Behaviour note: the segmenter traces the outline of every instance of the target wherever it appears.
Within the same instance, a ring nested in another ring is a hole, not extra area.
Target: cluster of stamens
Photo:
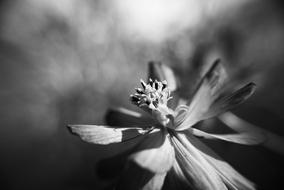
[[[170,95],[170,91],[167,86],[167,82],[165,81],[160,82],[160,81],[149,79],[149,83],[147,85],[141,78],[141,82],[142,88],[136,88],[136,93],[133,95],[131,95],[131,99],[132,103],[140,107],[145,106],[146,106],[153,110],[157,109],[160,105],[164,105],[166,106],[169,99],[171,99]]]

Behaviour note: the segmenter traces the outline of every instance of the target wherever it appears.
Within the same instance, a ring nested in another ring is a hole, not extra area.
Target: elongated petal
[[[148,67],[149,72],[148,74],[148,78],[150,78],[154,80],[156,79],[160,81],[162,81],[166,80],[168,85],[168,87],[171,91],[175,91],[177,88],[177,84],[176,79],[172,70],[172,69],[165,65],[160,62],[158,62],[150,61]]]
[[[192,128],[191,127],[191,131],[195,136],[202,137],[208,139],[219,139],[231,142],[248,145],[253,145],[262,143],[266,138],[265,137],[263,133],[255,133],[248,131],[238,133],[234,134],[214,134],[205,132],[198,129]]]
[[[227,190],[227,189],[221,178],[219,176],[216,171],[208,161],[199,153],[198,149],[190,144],[185,136],[181,134],[177,134],[177,138],[175,137],[172,138],[173,142],[176,152],[176,158],[180,167],[182,171],[182,174],[188,181],[195,189],[202,190]]]
[[[250,133],[257,134],[260,136],[262,135],[263,142],[261,145],[271,150],[280,154],[284,155],[284,148],[283,143],[284,145],[284,139],[283,137],[266,130],[250,123],[238,117],[232,113],[231,112],[227,112],[219,116],[219,119],[229,127],[237,131],[249,131]]]
[[[176,130],[184,130],[189,128],[198,121],[207,119],[216,116],[225,112],[229,110],[242,103],[252,95],[255,90],[255,84],[253,83],[249,83],[240,89],[231,94],[221,98],[217,100],[208,108],[207,106],[208,102],[203,102],[206,100],[199,99],[200,103],[196,106],[203,106],[204,110],[203,112],[200,108],[199,111],[200,112],[196,112],[189,107],[187,112],[185,116],[183,117],[187,118],[184,121],[180,120],[179,122],[181,123],[177,128]],[[177,118],[179,117],[178,115]]]
[[[225,70],[222,65],[221,65],[219,60],[217,60],[212,66],[202,79],[200,84],[195,94],[192,99],[191,103],[189,104],[188,109],[186,114],[184,114],[183,119],[179,119],[179,121],[177,121],[177,126],[176,130],[180,131],[181,130],[185,130],[204,118],[204,113],[205,115],[208,111],[208,110],[213,102],[220,94],[219,92],[221,87],[223,86],[224,82],[227,77]]]
[[[140,127],[145,127],[152,126],[157,122],[153,120],[150,116],[144,115],[138,112],[133,111],[125,108],[117,108],[115,109],[109,109],[106,114],[106,120],[107,124],[112,126],[127,127],[135,127],[139,126]]]
[[[132,160],[140,166],[154,173],[163,173],[168,171],[172,166],[174,159],[175,154],[172,146],[165,131],[161,131],[151,135],[147,135],[145,138],[138,147],[137,146],[138,151],[130,156],[131,161]]]
[[[244,177],[233,168],[221,158],[210,148],[193,136],[189,134],[187,134],[187,138],[190,143],[197,148],[199,152],[215,169],[224,182],[230,189],[234,189],[239,190],[237,189],[250,190],[254,190],[255,188],[254,184]]]
[[[246,100],[252,95],[255,90],[256,86],[254,83],[248,83],[248,84],[244,86],[238,90],[229,95],[228,95],[217,100],[211,105],[208,111],[203,117],[205,119],[216,116],[229,110],[242,103]]]
[[[163,190],[174,190],[172,189],[183,190],[194,189],[194,188],[190,182],[185,176],[180,166],[177,161],[176,159],[173,164],[173,166],[170,171],[168,171],[166,178],[164,183]]]
[[[123,142],[137,137],[145,134],[151,131],[151,129],[133,128],[112,128],[107,126],[97,125],[68,125],[68,126],[72,133],[73,133],[81,137],[81,139],[87,142],[102,145],[107,145],[107,144]]]
[[[221,63],[220,59],[218,59],[214,61],[212,65],[209,69],[205,74],[201,80],[194,94],[194,96],[191,101],[188,101],[187,104],[188,105],[192,104],[194,101],[194,99],[203,94],[202,91],[204,87],[209,93],[207,98],[213,99],[219,96],[220,95],[220,91],[224,86],[224,85],[228,78],[227,73],[224,67]]]

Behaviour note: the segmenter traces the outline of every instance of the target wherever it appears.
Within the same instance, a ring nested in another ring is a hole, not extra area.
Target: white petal
[[[140,127],[145,127],[152,126],[157,122],[152,119],[152,118],[142,114],[138,112],[133,111],[128,109],[119,107],[120,108],[113,109],[109,109],[106,114],[106,121],[108,125],[114,126],[131,127],[135,127],[139,126]]]
[[[196,92],[192,99],[190,104],[189,105],[187,113],[184,115],[184,119],[180,121],[177,125],[177,126],[176,130],[181,131],[179,130],[184,130],[191,127],[193,125],[199,121],[203,119],[204,114],[206,114],[209,108],[213,102],[220,93],[219,94],[220,89],[223,85],[227,75],[226,74],[225,70],[218,60],[212,65],[212,66],[202,79]]]
[[[149,71],[148,78],[150,78],[154,80],[156,79],[160,81],[166,80],[168,85],[168,87],[171,91],[175,91],[177,88],[177,84],[175,76],[171,68],[166,65],[161,63],[162,62],[149,62],[148,69]]]
[[[203,115],[203,119],[205,119],[216,116],[229,110],[242,103],[250,97],[254,92],[256,88],[256,85],[253,83],[248,83],[248,84],[230,94],[223,97],[213,102],[208,111],[208,112]]]
[[[219,119],[229,127],[236,131],[247,132],[252,133],[259,136],[263,136],[263,143],[260,145],[266,146],[264,147],[268,148],[273,151],[283,155],[284,153],[284,145],[283,147],[284,142],[284,138],[278,135],[259,127],[252,124],[238,117],[232,113],[230,111],[219,116]]]
[[[199,152],[196,148],[189,143],[186,137],[182,134],[177,134],[177,138],[175,137],[172,138],[173,142],[176,152],[176,158],[184,176],[193,187],[199,190],[227,190],[227,189],[221,178],[219,176],[214,168],[208,162]]]
[[[192,128],[191,127],[191,131],[195,136],[202,137],[208,139],[219,139],[231,142],[248,145],[253,145],[262,143],[266,139],[263,133],[255,133],[247,131],[248,132],[244,132],[233,134],[214,134],[205,132],[198,129]]]
[[[197,139],[192,136],[189,136],[188,139],[193,146],[197,147],[200,153],[216,170],[221,177],[222,179],[230,189],[240,189],[253,190],[255,189],[254,184],[244,177],[233,168],[221,158],[211,149],[203,143]]]
[[[187,112],[185,116],[185,120],[179,123],[182,123],[175,129],[178,131],[184,130],[190,128],[192,125],[201,120],[208,119],[208,118],[216,116],[229,110],[233,108],[237,105],[243,102],[250,97],[255,90],[255,85],[254,83],[250,83],[231,94],[216,100],[215,102],[210,102],[209,99],[199,99],[199,105],[197,101],[196,106],[197,107],[204,107],[194,110],[194,108],[189,107]],[[210,107],[208,108],[207,104],[210,104]],[[204,90],[204,94],[206,93]]]
[[[194,189],[192,185],[189,182],[182,171],[179,164],[178,163],[176,159],[173,164],[173,166],[169,172],[168,170],[167,176],[165,180],[163,190],[173,190],[171,189],[183,190]]]
[[[136,147],[140,150],[130,156],[131,161],[132,160],[140,166],[154,173],[163,173],[169,170],[172,166],[174,159],[175,154],[172,146],[165,131],[162,131],[149,135],[146,136],[138,147]]]
[[[151,131],[150,129],[134,128],[112,128],[107,126],[97,125],[68,125],[68,126],[72,133],[74,133],[81,137],[81,139],[87,142],[96,144],[105,145],[113,143],[117,143],[126,141],[137,137],[145,134]]]

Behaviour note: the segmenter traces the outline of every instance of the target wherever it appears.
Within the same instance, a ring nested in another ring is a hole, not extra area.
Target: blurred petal
[[[167,132],[165,131],[161,131],[151,135],[147,135],[143,141],[137,147],[138,151],[130,156],[131,161],[132,160],[140,166],[154,173],[163,173],[168,171],[172,166],[174,159],[175,153],[174,155],[174,150],[168,138],[169,138]]]
[[[200,99],[200,104],[195,106],[199,107],[203,105],[204,112],[202,109],[199,109],[199,112],[194,110],[193,108],[189,107],[187,113],[183,116],[181,116],[186,118],[183,122],[182,120],[178,121],[181,123],[176,129],[177,131],[184,130],[189,128],[198,121],[207,119],[216,116],[225,112],[244,102],[246,100],[252,95],[255,90],[255,84],[253,83],[249,83],[240,89],[229,95],[221,98],[217,100],[211,105],[210,104],[210,108],[206,108],[208,103],[204,102],[205,100]],[[244,138],[249,138],[249,136],[247,137],[244,136]],[[179,115],[176,117],[179,118]],[[242,138],[240,137],[235,137],[238,138]]]
[[[214,134],[205,132],[198,129],[192,128],[191,127],[191,131],[195,136],[202,137],[208,139],[219,139],[231,142],[248,145],[253,145],[262,143],[266,139],[263,133],[254,133],[250,131],[244,131],[239,133],[233,134]]]
[[[250,83],[229,95],[226,96],[219,99],[214,102],[206,114],[203,115],[204,119],[210,118],[225,112],[244,102],[246,100],[252,95],[255,90],[256,86],[254,83]]]
[[[109,109],[106,114],[106,120],[107,124],[112,126],[127,127],[135,127],[139,126],[140,127],[145,127],[152,126],[157,122],[153,120],[150,116],[148,117],[138,112],[133,111],[125,108],[117,108],[115,109]]]
[[[220,65],[220,60],[216,60],[213,64],[212,66],[202,79],[196,92],[192,99],[190,105],[188,102],[189,106],[187,112],[184,116],[184,118],[178,124],[176,130],[181,131],[179,130],[184,130],[190,127],[199,121],[203,119],[204,114],[206,113],[213,102],[219,95],[220,88],[222,87],[227,77],[225,70],[221,64]]]
[[[220,91],[224,86],[224,85],[228,78],[227,73],[224,67],[221,63],[220,59],[216,59],[218,60],[215,60],[210,68],[205,74],[201,80],[194,94],[194,96],[191,101],[188,101],[187,104],[188,105],[192,104],[193,100],[203,94],[202,92],[205,88],[208,93],[206,98],[213,99],[219,96],[220,95]]]
[[[233,168],[227,163],[220,158],[215,152],[203,143],[196,138],[192,136],[188,136],[187,140],[188,139],[192,145],[196,147],[200,153],[216,170],[221,177],[224,182],[231,189],[248,189],[253,190],[255,189],[254,184],[244,177]]]
[[[113,143],[117,143],[127,141],[150,132],[151,132],[151,129],[133,128],[111,128],[107,126],[95,125],[68,125],[68,127],[71,131],[73,133],[81,137],[81,139],[87,142],[101,145],[105,145]]]
[[[172,139],[176,152],[176,158],[182,172],[178,171],[182,178],[186,178],[191,185],[196,189],[201,190],[227,190],[227,189],[221,178],[219,176],[216,171],[208,161],[199,153],[198,149],[189,143],[187,139],[184,134],[180,134],[176,133],[177,137],[173,137]]]
[[[150,78],[154,80],[157,79],[158,81],[162,81],[166,80],[168,85],[168,87],[171,91],[175,91],[177,88],[177,84],[175,76],[171,68],[160,62],[156,62],[152,61],[148,63],[148,78]]]
[[[278,135],[254,125],[238,117],[232,113],[230,111],[219,116],[219,119],[229,127],[237,131],[249,131],[249,132],[260,136],[261,134],[263,137],[263,141],[262,145],[271,150],[280,154],[284,154],[284,138]]]

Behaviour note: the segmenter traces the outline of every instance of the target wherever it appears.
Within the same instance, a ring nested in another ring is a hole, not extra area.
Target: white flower
[[[236,133],[228,134],[213,134],[202,131],[193,126],[200,121],[219,115],[231,109],[244,101],[253,93],[255,86],[252,82],[248,84],[236,91],[228,93],[223,92],[225,71],[219,61],[216,61],[202,79],[194,96],[190,101],[181,100],[175,100],[175,94],[171,95],[171,91],[175,91],[177,86],[173,73],[168,67],[159,63],[150,63],[149,83],[145,83],[142,79],[141,81],[142,88],[137,88],[135,94],[131,96],[131,101],[146,112],[140,113],[123,108],[119,108],[108,113],[108,118],[110,126],[88,125],[69,125],[72,132],[79,135],[83,140],[92,143],[105,145],[127,141],[140,136],[144,136],[129,156],[129,162],[116,187],[118,189],[146,189],[157,190],[162,189],[165,181],[169,189],[186,189],[211,190],[236,189],[255,189],[254,184],[245,178],[224,161],[213,151],[199,140],[198,137],[213,139],[219,139],[244,144],[257,144],[263,142],[265,137],[262,133],[256,132],[240,127],[233,127]],[[133,164],[144,169],[144,174],[138,175],[131,167]]]

